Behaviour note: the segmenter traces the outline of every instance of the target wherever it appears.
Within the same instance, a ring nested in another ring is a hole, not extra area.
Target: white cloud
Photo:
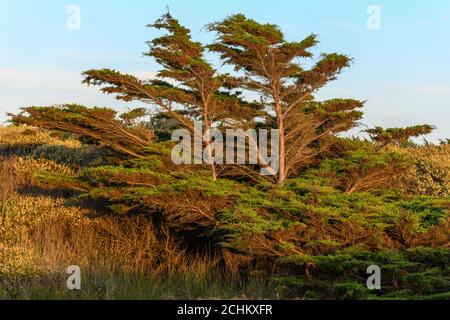
[[[65,70],[35,70],[29,71],[14,69],[0,69],[0,124],[7,120],[6,113],[17,113],[21,107],[37,105],[42,106],[67,103],[78,103],[90,106],[105,106],[114,108],[118,110],[123,110],[127,107],[142,106],[140,102],[126,103],[122,101],[118,101],[112,96],[106,95],[102,93],[95,87],[89,87],[81,83],[83,79],[79,71]],[[131,72],[131,73],[147,78],[157,73],[149,72],[145,73],[143,72]]]
[[[0,69],[0,82],[1,90],[19,90],[41,88],[46,85],[54,89],[64,89],[78,77],[78,83],[81,83],[81,77],[79,73],[67,71],[32,71],[34,72],[14,69]]]
[[[129,72],[132,75],[137,77],[138,79],[143,80],[149,80],[156,79],[157,77],[158,72],[149,71],[143,70],[136,70]]]
[[[384,86],[390,90],[395,90],[402,93],[426,94],[439,96],[444,95],[450,95],[450,84],[416,84],[394,83],[389,83]]]
[[[436,141],[440,138],[449,137],[448,117],[450,89],[450,85],[440,84],[420,84],[387,83],[374,85],[369,89],[349,89],[337,86],[333,86],[323,91],[318,95],[318,99],[329,99],[340,96],[354,98],[368,101],[364,109],[366,115],[364,122],[370,126],[381,125],[386,127],[395,126],[405,126],[420,123],[429,123],[438,126],[438,130],[431,136],[431,141]],[[115,100],[113,96],[109,96],[102,93],[95,87],[87,87],[81,83],[82,77],[79,71],[71,70],[36,70],[0,69],[0,124],[7,119],[6,112],[17,113],[21,107],[36,105],[49,105],[67,103],[78,103],[90,106],[107,106],[120,111],[133,107],[142,107],[142,103],[137,102],[129,103]],[[141,70],[128,71],[143,80],[151,79],[156,76],[156,72]],[[429,104],[430,100],[436,103]]]
[[[327,27],[330,27],[334,29],[340,29],[348,31],[354,31],[352,32],[358,31],[362,31],[367,30],[363,28],[363,27],[355,25],[348,21],[340,19],[328,19],[321,21],[321,24]]]
[[[449,22],[449,18],[448,15],[443,15],[438,18],[431,20],[424,20],[416,22],[415,25],[419,28],[429,28],[441,26],[441,25],[446,24]]]

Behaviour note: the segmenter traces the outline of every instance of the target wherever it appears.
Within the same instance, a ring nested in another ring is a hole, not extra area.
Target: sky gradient
[[[92,106],[107,106],[122,110],[142,104],[120,102],[81,84],[81,71],[94,68],[112,68],[144,77],[152,76],[158,69],[157,64],[141,54],[147,50],[145,42],[159,34],[144,27],[153,22],[169,8],[171,13],[192,30],[193,38],[206,43],[215,37],[202,29],[209,22],[219,20],[232,13],[242,13],[259,21],[279,24],[289,40],[300,40],[312,33],[318,34],[321,43],[315,51],[316,57],[323,52],[345,53],[354,59],[352,67],[344,72],[339,79],[320,91],[317,97],[323,99],[339,97],[366,100],[364,123],[369,126],[379,125],[384,127],[405,126],[427,123],[439,128],[426,138],[435,142],[450,136],[450,0],[370,0],[354,0],[342,2],[327,0],[310,1],[288,0],[213,0],[132,0],[128,1],[84,0],[63,1],[59,0],[0,0],[0,123],[6,121],[6,112],[17,112],[21,106],[48,105],[74,102]],[[67,26],[67,7],[74,4],[81,9],[81,30],[70,30]],[[367,27],[368,14],[367,9],[372,4],[381,9],[381,30],[372,30]],[[214,56],[207,56],[214,62],[218,59]]]

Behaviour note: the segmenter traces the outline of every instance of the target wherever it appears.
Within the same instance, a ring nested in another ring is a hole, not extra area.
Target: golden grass
[[[154,227],[148,218],[142,217],[95,216],[95,212],[69,203],[57,193],[35,191],[32,195],[21,192],[22,187],[31,187],[33,174],[39,171],[47,171],[68,175],[74,175],[77,169],[72,159],[85,149],[88,155],[91,151],[73,139],[59,139],[42,130],[27,128],[0,128],[0,298],[52,298],[56,297],[97,299],[120,298],[166,298],[172,295],[177,298],[220,297],[233,297],[238,292],[254,297],[277,297],[276,286],[271,283],[265,283],[264,277],[255,277],[256,283],[248,280],[245,286],[240,287],[239,278],[229,271],[237,272],[238,257],[226,251],[223,258],[229,269],[225,272],[219,266],[220,259],[210,255],[188,253],[169,233]],[[450,191],[450,145],[406,149],[416,164],[398,183],[417,193],[443,195]],[[86,283],[89,288],[77,294],[70,293],[64,286],[65,270],[70,265],[79,265],[88,279]],[[2,154],[3,148],[15,150],[18,154],[8,151]],[[401,235],[407,230],[395,230]],[[408,228],[408,223],[400,226]],[[70,163],[60,160],[69,159]]]
[[[67,204],[66,200],[55,195],[32,195],[18,194],[19,187],[29,185],[33,174],[38,171],[49,171],[69,175],[74,174],[74,170],[68,166],[44,158],[22,157],[9,155],[0,159],[0,279],[15,277],[34,277],[53,274],[63,273],[69,265],[77,265],[86,270],[97,273],[129,273],[145,275],[154,275],[171,273],[204,275],[217,264],[217,258],[194,256],[180,249],[178,243],[165,232],[157,232],[148,219],[141,217],[106,217],[88,218],[94,212]],[[61,140],[51,137],[48,133],[24,128],[0,128],[0,146],[20,146],[29,144],[60,145],[71,148],[78,148],[80,143],[70,140]]]
[[[77,140],[73,139],[67,139],[63,140],[53,136],[47,131],[39,129],[23,126],[19,127],[0,127],[0,145],[6,147],[14,146],[39,145],[46,145],[64,146],[75,149],[81,147],[82,143]]]
[[[0,273],[17,274],[15,266],[20,265],[25,269],[32,265],[33,275],[37,271],[49,273],[57,273],[62,271],[70,265],[77,265],[83,268],[97,272],[115,272],[149,274],[160,274],[169,272],[184,273],[191,272],[193,268],[198,275],[203,274],[214,265],[214,260],[197,257],[191,257],[178,247],[177,243],[167,235],[157,235],[154,229],[147,219],[136,217],[132,218],[104,217],[92,219],[87,218],[88,211],[75,207],[66,206],[63,199],[42,196],[36,197],[15,195],[3,199],[1,204],[2,212],[0,223],[0,249],[2,253]]]

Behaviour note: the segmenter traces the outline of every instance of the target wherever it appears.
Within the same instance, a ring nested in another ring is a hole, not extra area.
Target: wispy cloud
[[[90,106],[107,106],[122,110],[132,106],[141,105],[140,103],[127,103],[115,100],[113,96],[108,96],[98,92],[98,88],[86,86],[82,84],[82,77],[79,71],[65,70],[38,70],[28,71],[16,69],[0,69],[0,124],[6,120],[6,113],[17,113],[21,107],[36,105],[50,105],[68,103],[78,103]],[[145,79],[157,73],[146,72],[129,72],[138,76],[146,76]]]
[[[158,72],[154,71],[138,70],[133,70],[135,71],[130,71],[129,74],[136,76],[138,79],[143,80],[152,80],[157,78],[157,76]]]
[[[450,95],[450,84],[418,84],[396,83],[389,83],[385,85],[386,89],[390,90],[394,90],[398,92],[405,93],[424,94],[438,96],[446,96]]]
[[[37,70],[31,71],[16,69],[0,69],[0,82],[1,90],[13,90],[18,89],[18,90],[42,88],[44,86],[48,86],[54,89],[67,89],[67,86],[73,87],[74,82],[80,84],[81,82],[81,77],[80,73],[68,71],[53,70],[45,71]]]
[[[360,31],[367,30],[360,26],[355,25],[348,21],[340,19],[329,19],[321,21],[321,24],[327,27],[329,27],[337,29],[341,29],[347,31]]]
[[[63,50],[56,52],[54,56],[57,58],[62,59],[74,61],[98,61],[107,62],[112,61],[116,62],[122,60],[136,59],[138,55],[131,53],[119,53],[113,52],[115,53],[107,52],[92,52],[77,50],[69,49],[71,50]]]
[[[415,23],[416,27],[421,28],[430,28],[434,27],[439,26],[450,23],[449,15],[443,15],[436,19],[425,20],[419,21]]]

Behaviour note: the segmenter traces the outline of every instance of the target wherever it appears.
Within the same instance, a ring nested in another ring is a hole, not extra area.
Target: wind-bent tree
[[[333,135],[339,132],[348,130],[355,125],[362,115],[357,109],[363,106],[363,102],[352,100],[335,100],[323,102],[315,102],[313,94],[329,82],[336,79],[337,75],[351,63],[347,56],[338,54],[324,54],[311,70],[304,70],[299,60],[313,57],[309,50],[318,44],[315,34],[299,42],[288,42],[278,26],[270,24],[261,24],[238,13],[218,23],[209,24],[209,30],[216,32],[218,36],[214,44],[209,46],[210,50],[221,54],[224,63],[234,66],[237,73],[235,84],[245,90],[256,92],[261,96],[269,110],[266,116],[274,124],[268,124],[280,130],[280,167],[278,175],[278,183],[284,183],[288,176],[295,173],[301,165],[310,162],[313,158],[329,148],[333,141]]]
[[[32,107],[22,108],[23,112],[18,115],[9,114],[12,123],[17,125],[24,124],[29,126],[43,128],[49,130],[55,130],[77,134],[81,139],[101,144],[123,156],[137,158],[145,158],[145,149],[151,146],[155,139],[153,132],[145,128],[142,122],[136,120],[146,115],[146,110],[140,108],[117,116],[117,112],[111,109],[105,108],[89,108],[84,106],[73,104],[48,107]]]
[[[224,63],[235,67],[235,75],[221,74],[205,59],[205,46],[191,39],[190,31],[170,15],[166,14],[149,27],[165,30],[166,34],[150,41],[147,55],[155,59],[162,67],[155,79],[145,80],[110,69],[84,71],[85,84],[101,86],[103,93],[116,95],[117,99],[127,101],[138,100],[149,104],[158,110],[149,125],[163,130],[156,134],[168,138],[171,129],[182,127],[195,134],[194,120],[203,121],[202,143],[210,160],[214,159],[210,129],[217,128],[223,130],[233,128],[250,139],[245,130],[257,128],[279,128],[279,172],[274,172],[276,181],[281,184],[311,163],[317,163],[327,157],[339,140],[336,135],[355,126],[361,118],[363,102],[350,99],[336,99],[325,101],[316,101],[314,97],[315,92],[337,77],[343,69],[349,66],[350,60],[347,56],[334,53],[322,55],[318,62],[309,70],[302,68],[302,60],[312,58],[311,49],[317,45],[316,35],[312,35],[299,42],[288,42],[278,26],[270,24],[261,24],[242,15],[234,15],[220,22],[209,25],[209,30],[216,32],[218,36],[215,42],[208,46],[209,50],[219,53]],[[61,107],[38,107],[24,108],[26,112],[12,118],[15,123],[75,133],[99,142],[120,154],[130,157],[145,158],[147,150],[155,140],[154,133],[145,126],[134,121],[148,114],[144,109],[134,110],[119,117],[115,111],[103,108],[88,108],[76,105],[65,105]],[[433,128],[427,125],[403,129],[386,129],[376,128],[368,131],[373,140],[382,148],[387,144],[400,142],[411,137],[427,133]],[[230,176],[254,175],[258,165],[218,166],[213,160],[210,164],[212,178],[216,181],[221,171]],[[242,90],[256,92],[262,102],[250,102],[242,99]]]
[[[185,28],[168,13],[148,27],[165,30],[167,34],[148,42],[150,49],[146,55],[152,57],[163,67],[157,75],[157,79],[142,81],[133,76],[107,69],[101,70],[91,70],[84,72],[86,84],[103,86],[102,91],[109,94],[116,94],[118,99],[126,101],[138,100],[156,106],[163,115],[173,118],[183,127],[194,133],[193,119],[203,121],[203,129],[206,134],[202,138],[205,149],[210,159],[213,159],[212,139],[208,132],[215,124],[220,123],[237,121],[241,123],[253,119],[252,104],[246,104],[236,95],[228,92],[225,88],[227,84],[227,75],[220,75],[204,57],[205,49],[201,43],[192,41],[189,29]],[[211,165],[212,175],[215,181],[218,176],[216,165],[213,161]]]
[[[375,128],[364,131],[369,134],[371,140],[378,144],[381,149],[391,144],[402,144],[400,143],[410,140],[408,139],[419,137],[423,135],[426,135],[434,131],[435,127],[428,125],[419,125],[410,127],[402,128],[392,128],[384,129],[380,127],[375,127]]]

